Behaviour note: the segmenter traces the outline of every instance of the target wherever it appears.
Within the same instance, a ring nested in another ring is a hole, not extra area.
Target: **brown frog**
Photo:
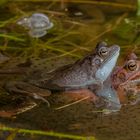
[[[112,85],[117,92],[117,93],[122,104],[128,104],[126,103],[136,104],[140,99],[140,92],[139,88],[140,84],[140,61],[134,53],[133,53],[129,55],[129,56],[125,62],[123,66],[120,66],[116,68],[112,74]]]
[[[140,92],[139,88],[140,82],[140,62],[137,57],[134,53],[131,53],[131,54],[127,56],[127,58],[122,66],[116,66],[111,74],[103,84],[103,87],[99,89],[97,89],[95,93],[105,102],[98,102],[97,107],[101,107],[108,110],[107,113],[115,112],[120,110],[122,105],[127,104],[136,104],[139,100],[140,102]]]

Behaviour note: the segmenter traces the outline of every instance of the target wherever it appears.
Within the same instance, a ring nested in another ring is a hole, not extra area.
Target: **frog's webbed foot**
[[[106,99],[103,97],[98,97],[98,100],[96,100],[95,105],[100,111],[101,109],[101,112],[105,115],[112,114],[110,113],[115,113],[119,111],[121,107],[121,104],[116,103]]]
[[[31,85],[27,83],[22,82],[18,82],[12,81],[13,82],[8,82],[4,85],[4,89],[6,89],[9,93],[13,93],[25,95],[32,98],[41,100],[46,103],[49,105],[47,106],[50,106],[49,102],[43,97],[45,96],[49,96],[51,94],[50,91],[46,90],[43,90],[37,87]]]
[[[36,93],[32,93],[34,99],[42,100],[44,102],[48,104],[48,107],[50,107],[50,105],[49,101],[45,99],[45,98],[41,96]]]
[[[120,111],[121,107],[121,105],[122,104],[111,101],[107,100],[106,103],[107,101],[107,106],[104,108],[108,110],[107,114]]]
[[[26,112],[26,111],[30,110],[36,106],[37,106],[37,104],[28,98],[26,97],[22,98],[24,97],[20,97],[20,98],[13,99],[7,104],[3,104],[5,105],[1,104],[0,115],[0,117],[10,118],[22,113]]]

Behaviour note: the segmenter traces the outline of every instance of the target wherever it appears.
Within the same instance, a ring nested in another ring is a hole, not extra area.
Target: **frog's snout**
[[[111,55],[119,54],[120,50],[120,46],[118,45],[113,45],[112,47],[111,45],[112,52],[113,54]]]
[[[98,69],[95,75],[96,77],[97,78],[104,82],[109,76],[111,73],[116,64],[119,54],[120,50],[120,47],[118,45],[114,45],[110,47],[110,54],[107,59],[103,62],[102,66]]]

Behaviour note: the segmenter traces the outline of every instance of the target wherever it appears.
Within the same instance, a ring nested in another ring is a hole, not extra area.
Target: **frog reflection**
[[[25,26],[24,27],[29,29],[29,35],[32,37],[38,38],[42,37],[47,34],[47,30],[52,28],[53,26],[53,24],[45,14],[39,13],[35,13],[28,17],[25,17],[17,22],[18,26],[19,25]]]

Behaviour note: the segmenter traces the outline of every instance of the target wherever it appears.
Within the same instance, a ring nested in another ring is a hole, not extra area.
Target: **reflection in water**
[[[125,27],[119,28],[118,32],[114,31],[121,23],[127,15],[123,13],[127,11],[132,11],[132,9],[126,9],[122,7],[94,5],[71,3],[67,3],[64,12],[58,5],[58,3],[42,2],[30,3],[26,1],[28,3],[11,3],[4,8],[0,9],[1,15],[0,30],[4,31],[5,35],[1,34],[0,43],[3,49],[10,58],[9,62],[0,64],[1,69],[23,68],[27,68],[27,72],[24,72],[25,75],[17,75],[13,73],[12,75],[6,74],[0,76],[1,80],[0,83],[1,87],[5,81],[14,80],[18,79],[23,80],[26,74],[35,79],[37,79],[42,76],[46,75],[47,72],[63,65],[70,64],[89,52],[98,41],[105,40],[112,44],[119,44],[121,47],[121,57],[119,61],[124,59],[123,54],[128,52],[125,50],[132,50],[132,42],[128,39],[132,38],[136,35],[132,30],[137,28],[132,28],[128,38],[127,39],[128,33]],[[139,140],[140,130],[139,132],[140,124],[140,107],[139,103],[135,105],[130,105],[122,106],[120,112],[106,115],[97,110],[92,102],[87,99],[67,107],[57,110],[55,108],[71,103],[80,98],[78,94],[73,97],[67,94],[54,94],[47,98],[50,103],[50,108],[44,103],[39,101],[35,103],[39,106],[31,110],[18,115],[15,119],[10,119],[0,118],[0,122],[8,125],[9,126],[43,130],[60,132],[79,135],[87,135],[85,136],[94,135],[99,140]],[[27,21],[26,26],[29,30],[31,36],[36,37],[44,36],[43,38],[37,40],[33,40],[26,35],[25,32],[20,29],[14,24],[17,20],[16,14],[21,14],[20,17],[23,15],[29,15],[34,12],[36,13],[23,20]],[[48,33],[45,38],[46,30],[51,27],[52,22],[41,13],[45,13],[54,20],[55,26],[54,31]],[[15,103],[12,104],[9,98],[5,101],[1,95],[1,104],[8,106],[9,105],[18,105]],[[16,95],[12,95],[14,98],[12,101],[20,101]],[[28,59],[32,63],[23,66]],[[139,38],[137,40],[134,45],[139,44]],[[137,48],[136,52],[139,56],[139,48]],[[25,106],[30,99],[28,101],[24,100]],[[19,140],[23,138],[17,136]],[[11,98],[11,94],[7,96]],[[32,73],[35,73],[34,77]],[[123,2],[118,0],[116,1]],[[121,34],[121,37],[118,35]]]

